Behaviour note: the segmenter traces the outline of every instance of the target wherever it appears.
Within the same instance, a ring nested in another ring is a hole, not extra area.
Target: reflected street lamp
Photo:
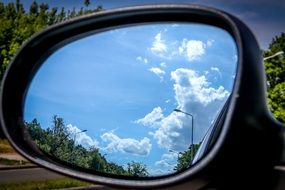
[[[72,152],[73,152],[76,146],[76,135],[80,133],[86,132],[88,130],[84,130],[74,133],[74,146],[72,148]],[[75,161],[75,157],[73,153],[72,160],[74,163]]]
[[[174,109],[173,111],[185,114],[189,116],[191,116],[192,123],[192,127],[191,132],[192,130],[191,139],[191,162],[192,162],[194,155],[194,146],[193,139],[194,125],[194,116],[191,114],[183,111],[179,109]]]
[[[275,57],[279,55],[281,55],[285,53],[282,51],[280,51],[278,52],[273,55],[263,58],[264,61]]]
[[[84,130],[74,133],[74,147],[76,143],[76,135],[80,133],[86,132],[88,130]]]

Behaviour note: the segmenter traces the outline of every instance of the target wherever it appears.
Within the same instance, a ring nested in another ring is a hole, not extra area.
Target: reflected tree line
[[[72,138],[73,133],[70,133],[64,123],[63,119],[57,116],[53,116],[52,121],[52,125],[50,128],[44,129],[41,126],[39,122],[35,119],[31,122],[26,122],[26,126],[28,130],[31,137],[39,148],[46,153],[61,160],[83,168],[92,169],[100,172],[113,174],[120,175],[141,177],[145,177],[149,175],[147,171],[146,165],[136,162],[127,163],[126,168],[113,162],[108,162],[104,155],[99,152],[99,149],[93,146],[93,147],[86,148],[79,144],[76,144],[74,138]]]
[[[124,166],[108,161],[105,156],[101,153],[97,147],[93,146],[86,148],[80,144],[76,144],[76,140],[73,136],[76,134],[69,132],[64,122],[63,118],[59,117],[55,115],[52,119],[52,124],[50,128],[44,129],[42,128],[40,123],[35,119],[30,122],[25,122],[25,126],[26,126],[31,138],[41,150],[50,155],[68,163],[81,167],[98,171],[104,173],[119,175],[141,177],[146,177],[150,175],[145,164],[138,162],[133,161],[129,163]],[[174,172],[182,171],[190,167],[192,159],[191,147],[190,145],[189,149],[183,152],[180,152],[177,161],[177,165],[173,168]],[[194,145],[194,154],[197,152],[199,145]]]

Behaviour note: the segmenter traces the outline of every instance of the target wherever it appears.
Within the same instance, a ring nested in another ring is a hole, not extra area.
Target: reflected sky
[[[81,144],[86,147],[95,146],[99,148],[101,153],[106,155],[107,160],[124,166],[127,162],[136,161],[146,164],[150,174],[156,175],[172,173],[177,160],[178,152],[189,148],[191,141],[191,118],[184,114],[172,111],[176,108],[192,114],[194,118],[194,143],[199,143],[222,107],[233,86],[236,68],[237,54],[235,43],[230,35],[221,29],[210,26],[194,24],[157,24],[155,25],[144,25],[114,30],[94,35],[78,40],[67,45],[57,51],[47,59],[34,78],[28,91],[24,108],[24,117],[27,122],[37,118],[43,128],[51,127],[52,116],[57,115],[63,118],[71,134],[76,134],[76,143]],[[87,132],[77,133],[83,130]]]

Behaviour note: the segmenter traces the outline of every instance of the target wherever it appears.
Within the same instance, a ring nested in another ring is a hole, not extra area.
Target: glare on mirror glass
[[[42,151],[69,163],[101,172],[130,176],[155,176],[171,174],[190,167],[197,151],[201,155],[204,150],[198,150],[201,143],[209,130],[213,126],[215,119],[232,91],[237,64],[237,51],[235,42],[227,32],[219,28],[200,24],[156,24],[123,28],[92,35],[73,42],[59,49],[47,59],[37,73],[32,81],[26,97],[24,109],[24,119],[32,138]]]

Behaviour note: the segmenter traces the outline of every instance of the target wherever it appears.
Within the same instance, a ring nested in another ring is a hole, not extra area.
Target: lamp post
[[[86,132],[88,130],[84,130],[74,133],[74,147],[76,143],[76,135],[80,133]]]
[[[273,55],[263,58],[264,61],[275,57],[279,55],[281,55],[285,53],[282,51],[280,51],[278,52]]]
[[[74,133],[74,146],[72,147],[72,151],[73,153],[76,145],[76,135],[80,133],[86,132],[88,130],[84,130]],[[75,156],[74,155],[76,154],[73,154],[72,159],[73,164],[75,164]]]
[[[183,111],[179,109],[174,109],[173,111],[185,114],[189,116],[191,116],[192,124],[191,133],[192,131],[191,138],[191,162],[192,162],[194,155],[194,146],[193,139],[194,125],[194,116],[191,114]]]

